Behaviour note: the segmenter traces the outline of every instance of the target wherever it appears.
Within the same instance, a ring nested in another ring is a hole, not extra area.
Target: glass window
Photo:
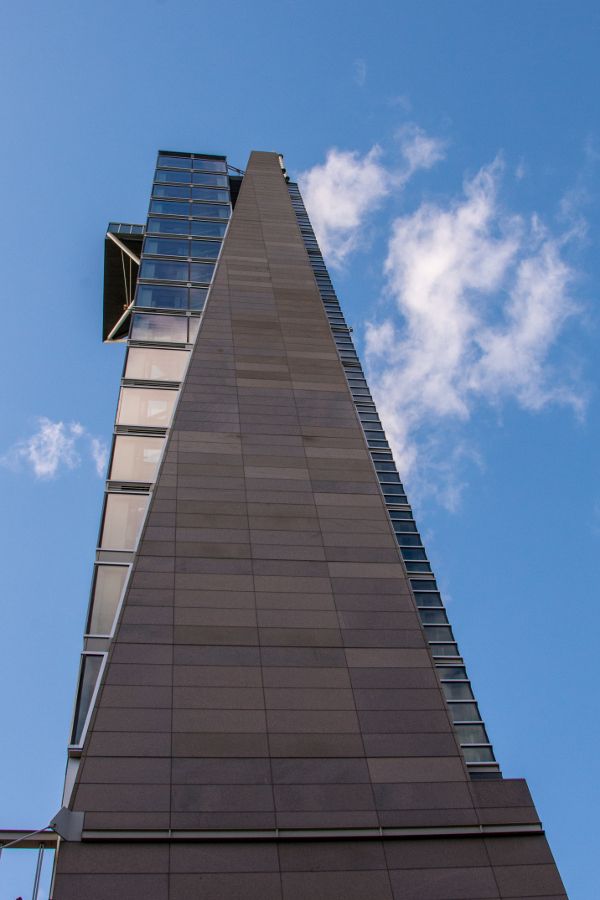
[[[455,725],[455,730],[461,743],[488,743],[489,740],[483,725],[469,724],[467,725]]]
[[[444,694],[447,700],[470,700],[474,699],[470,684],[467,682],[460,682],[443,682],[443,688]]]
[[[132,379],[144,379],[156,381],[172,381],[177,382],[182,381],[189,357],[188,351],[152,348],[132,347],[128,352],[124,377]]]
[[[93,590],[93,594],[88,624],[86,630],[88,634],[107,635],[111,633],[116,612],[127,576],[128,566],[110,565],[97,565],[96,569]]]
[[[431,644],[430,647],[432,654],[435,658],[440,657],[460,657],[456,643],[438,643],[436,644]]]
[[[205,304],[208,291],[206,288],[193,288],[189,290],[190,298],[190,309],[198,311],[203,309]]]
[[[192,180],[194,184],[207,185],[213,185],[219,187],[228,187],[228,179],[225,175],[202,173],[194,172],[192,175]]]
[[[453,722],[467,721],[467,722],[480,720],[480,714],[476,703],[464,702],[466,703],[457,702],[455,703],[450,703],[449,706]]]
[[[191,256],[195,258],[217,259],[222,245],[220,241],[211,241],[191,240]]]
[[[200,218],[206,218],[229,219],[230,211],[229,205],[221,205],[196,202],[192,202],[191,205],[192,210],[190,215]],[[152,201],[160,203],[165,201]],[[164,212],[167,210],[160,210],[159,211]]]
[[[158,166],[165,166],[177,168],[192,168],[192,163],[191,158],[187,156],[181,156],[160,155],[158,159]]]
[[[148,254],[166,256],[173,256],[188,257],[190,254],[190,242],[186,240],[181,240],[165,238],[147,237],[144,243],[144,254]]]
[[[421,539],[418,533],[414,534],[410,534],[400,533],[396,530],[396,537],[398,542],[400,546],[417,547],[421,546]]]
[[[401,520],[410,520],[411,526],[414,525],[412,514],[411,510],[389,510],[389,514],[392,521]],[[416,525],[415,528],[411,527],[408,527],[404,530],[411,531],[416,530]]]
[[[197,158],[193,160],[193,169],[211,172],[225,173],[227,169],[225,161],[221,160]]]
[[[427,559],[425,551],[421,549],[401,547],[401,553],[404,560],[425,560]]]
[[[385,490],[389,493],[404,493],[404,490],[400,482],[399,476],[397,472],[388,471],[388,472],[378,472],[380,483],[385,484]],[[398,483],[393,485],[392,483]]]
[[[437,591],[438,587],[436,581],[432,579],[411,579],[410,582],[413,590],[418,591]]]
[[[406,520],[394,519],[393,524],[396,532],[410,532],[417,533],[417,528],[415,523],[410,520]]]
[[[133,318],[130,339],[144,341],[179,343],[185,343],[187,339],[187,323],[185,317],[145,314],[135,314]]]
[[[144,425],[165,428],[169,425],[178,394],[175,390],[164,390],[156,388],[143,388],[123,387],[121,390],[116,420],[117,424],[134,425]]]
[[[228,190],[222,190],[199,187],[192,187],[192,199],[228,203],[230,198]]]
[[[190,216],[190,204],[185,202],[178,201],[158,200],[152,200],[150,204],[150,211],[153,212],[167,215]]]
[[[188,309],[188,289],[184,287],[138,284],[135,301],[137,306],[149,308],[170,309]]]
[[[437,669],[439,675],[442,680],[452,679],[455,680],[468,680],[465,667],[463,666],[438,666]]]
[[[186,220],[164,219],[153,217],[149,217],[148,222],[147,229],[149,233],[172,234],[189,234],[189,222]]]
[[[153,188],[152,195],[155,198],[190,199],[191,189],[188,187],[177,185],[157,185],[155,184]]]
[[[191,172],[162,170],[156,170],[155,180],[156,182],[177,183],[189,183],[191,178]]]
[[[193,221],[190,223],[191,227],[191,233],[193,236],[206,237],[223,237],[225,233],[227,226],[225,222],[216,221],[212,222],[206,221]]]
[[[165,439],[161,437],[151,437],[143,435],[118,435],[115,439],[110,476],[110,480],[151,483],[155,481],[156,473]]]
[[[415,599],[418,607],[442,607],[441,594],[432,592],[428,593],[415,592]]]
[[[496,762],[491,747],[463,747],[462,751],[466,762]]]
[[[448,624],[448,620],[444,609],[440,608],[438,609],[420,609],[419,613],[421,621],[424,624],[430,625],[441,624],[441,625]]]
[[[215,265],[208,263],[190,263],[190,280],[194,282],[203,282],[210,283],[214,273]]]
[[[101,548],[108,549],[133,550],[135,547],[149,499],[147,494],[107,493],[101,540]]]
[[[142,260],[140,272],[140,278],[145,279],[164,280],[187,281],[189,276],[187,263],[179,261],[147,260]]]
[[[71,740],[71,744],[78,745],[81,741],[85,724],[103,660],[103,655],[97,654],[82,654],[79,681]]]
[[[444,642],[453,641],[453,636],[451,628],[448,626],[425,626],[425,631],[427,639],[431,642]]]
[[[194,317],[190,317],[188,321],[189,323],[189,342],[194,343],[196,339],[199,330],[200,324],[200,318]]]

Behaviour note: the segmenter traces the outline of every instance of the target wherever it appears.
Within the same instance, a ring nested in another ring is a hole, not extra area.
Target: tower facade
[[[222,898],[226,900],[407,900],[566,897],[525,781],[503,779],[367,383],[298,190],[287,181],[278,154],[253,152],[245,174],[232,175],[224,157],[164,152],[159,155],[146,226],[111,224],[107,235],[104,338],[128,342],[73,723],[64,798],[66,831],[57,854],[53,900]]]

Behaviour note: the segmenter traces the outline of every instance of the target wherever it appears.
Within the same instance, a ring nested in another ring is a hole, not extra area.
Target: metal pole
[[[37,861],[32,894],[32,900],[38,900],[39,889],[42,870],[44,851],[44,845],[39,846]]]

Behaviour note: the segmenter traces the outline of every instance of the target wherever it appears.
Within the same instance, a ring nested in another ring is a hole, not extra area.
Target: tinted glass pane
[[[155,181],[159,182],[174,183],[189,183],[191,176],[189,172],[162,170],[157,170],[155,177]]]
[[[184,317],[154,315],[150,314],[135,314],[133,318],[131,333],[131,339],[147,341],[162,342],[185,343],[187,339],[187,323]]]
[[[157,388],[143,388],[123,387],[121,390],[116,420],[117,424],[132,425],[145,425],[164,428],[169,425],[174,407],[178,394],[176,390],[164,390]]]
[[[417,531],[416,524],[412,521],[409,520],[393,519],[393,524],[396,532],[411,532],[416,533]]]
[[[216,172],[225,173],[227,170],[225,161],[210,159],[199,159],[197,158],[193,160],[193,168],[196,170],[200,170],[208,172]]]
[[[447,624],[448,620],[445,611],[442,609],[421,609],[419,613],[422,624]]]
[[[190,204],[184,202],[161,200],[152,200],[150,206],[151,212],[161,213],[164,214],[169,215],[190,216]]]
[[[189,222],[186,220],[176,220],[162,219],[149,216],[147,229],[149,233],[172,234],[189,234]]]
[[[467,680],[466,669],[462,666],[438,666],[437,669],[439,675],[442,680],[450,679]]]
[[[188,281],[188,263],[176,261],[143,260],[141,265],[140,276],[143,279],[169,280]]]
[[[426,555],[424,550],[404,547],[401,547],[401,551],[402,557],[406,560],[426,560]]]
[[[212,185],[220,187],[228,187],[228,179],[226,175],[202,173],[194,172],[192,176],[192,180],[194,184],[205,185]]]
[[[190,253],[190,242],[186,240],[182,240],[163,238],[147,237],[144,243],[144,254],[150,254],[168,256],[176,256],[187,257]]]
[[[407,546],[412,547],[421,545],[421,539],[419,534],[407,534],[399,533],[396,529],[396,536],[399,544],[404,547]]]
[[[152,195],[155,199],[156,198],[190,199],[191,188],[187,187],[175,185],[154,185]]]
[[[121,595],[128,571],[128,567],[112,565],[101,565],[96,567],[96,573],[93,590],[93,596],[89,620],[87,627],[87,634],[107,635],[111,633],[115,614]]]
[[[459,657],[458,646],[454,643],[443,644],[439,643],[437,644],[431,644],[430,647],[433,657]]]
[[[415,592],[415,599],[418,607],[441,607],[442,603],[440,595],[437,593],[427,593]]]
[[[408,573],[414,574],[419,573],[431,573],[431,565],[427,562],[412,562],[405,559],[405,565]]]
[[[190,309],[198,311],[203,309],[205,304],[208,291],[208,289],[202,288],[192,288],[189,293],[190,295]]]
[[[214,265],[209,263],[192,263],[190,266],[190,280],[194,282],[202,282],[209,283],[212,279],[214,272]]]
[[[110,476],[111,480],[154,483],[158,465],[164,442],[164,438],[139,435],[118,435],[115,440]]]
[[[216,259],[220,251],[222,244],[218,241],[207,241],[191,240],[191,256],[197,258],[201,258]]]
[[[490,747],[463,747],[463,754],[466,762],[495,762],[493,751]]]
[[[193,236],[220,237],[224,236],[227,226],[225,222],[216,221],[212,222],[206,221],[193,221],[190,223],[191,227],[191,233]]]
[[[488,738],[484,726],[480,725],[472,725],[456,725],[455,730],[461,743],[488,743]]]
[[[193,187],[192,190],[192,199],[203,200],[215,202],[222,202],[229,203],[229,191],[225,190],[219,190],[207,188]]]
[[[451,700],[473,700],[473,694],[470,685],[466,682],[444,682],[442,686],[446,699]]]
[[[190,354],[186,351],[150,348],[133,347],[129,349],[124,377],[132,379],[144,379],[158,381],[173,381],[177,382],[182,380]]]
[[[109,493],[107,497],[101,541],[101,548],[109,549],[134,550],[148,502],[148,495],[125,494]]]
[[[411,579],[410,582],[413,589],[417,591],[436,591],[438,590],[436,581],[432,579]]]
[[[480,718],[478,708],[476,703],[470,703],[450,703],[449,706],[453,722],[460,721],[478,721]]]
[[[412,512],[409,510],[390,510],[389,513],[390,517],[393,521],[412,520]],[[413,530],[413,527],[405,529],[408,530]]]
[[[187,309],[188,305],[188,289],[184,287],[167,286],[159,285],[146,285],[138,284],[136,295],[136,305],[141,307],[171,309]]]
[[[380,483],[385,484],[385,488],[386,492],[404,493],[404,489],[395,491],[395,482],[401,488],[399,474],[397,473],[389,471],[387,472],[379,472],[379,479]],[[392,487],[394,484],[394,490]]]
[[[160,155],[158,161],[158,166],[165,166],[177,168],[192,168],[192,162],[190,157],[182,157],[166,155]]]
[[[78,690],[71,742],[73,744],[79,744],[82,736],[85,723],[101,666],[103,657],[99,655],[84,654],[82,657]]]
[[[453,641],[453,635],[450,627],[446,626],[426,626],[425,629],[426,636],[429,641],[440,642]]]
[[[229,218],[230,210],[229,205],[219,205],[204,203],[192,202],[191,206],[192,208],[191,215],[200,218],[212,218],[225,219]],[[164,201],[152,201],[155,202],[166,202]],[[167,210],[158,210],[164,212]]]

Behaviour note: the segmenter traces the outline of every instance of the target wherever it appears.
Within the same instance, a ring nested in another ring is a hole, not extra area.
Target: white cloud
[[[100,440],[89,435],[84,427],[78,422],[66,423],[62,421],[53,421],[45,417],[39,417],[37,431],[29,437],[16,443],[0,459],[0,464],[17,471],[24,466],[32,471],[35,477],[41,480],[49,480],[55,477],[61,469],[74,469],[80,466],[82,460],[77,444],[85,437],[89,438],[91,456],[95,463],[98,474],[102,475],[106,461],[107,449]]]
[[[498,197],[502,165],[497,160],[464,184],[464,196],[444,207],[424,202],[415,212],[394,220],[385,266],[388,288],[396,310],[381,322],[367,324],[366,345],[372,387],[402,475],[422,486],[436,469],[434,481],[452,489],[445,503],[454,508],[460,495],[460,462],[470,452],[456,424],[468,420],[479,402],[498,404],[510,398],[526,409],[537,410],[552,402],[570,405],[580,413],[584,405],[580,392],[553,368],[552,352],[566,320],[578,311],[569,293],[573,273],[561,254],[570,235],[552,236],[534,216],[530,221],[502,210]]]
[[[429,137],[416,125],[406,125],[397,133],[404,165],[397,171],[390,171],[382,164],[382,149],[376,144],[363,157],[357,151],[343,151],[333,148],[328,151],[325,162],[299,174],[298,178],[309,215],[323,254],[334,267],[340,267],[357,245],[367,218],[394,189],[401,189],[409,178],[419,169],[429,168],[443,156],[443,142]]]
[[[414,123],[408,123],[397,130],[396,137],[400,144],[401,151],[406,163],[406,169],[401,174],[401,178],[405,181],[419,169],[429,169],[436,163],[444,158],[446,143],[440,139],[428,135],[418,126]]]
[[[356,152],[342,151],[332,148],[327,153],[325,163],[300,174],[298,178],[309,215],[322,251],[334,266],[342,264],[350,252],[355,248],[360,228],[367,214],[377,207],[391,189],[388,175],[380,160],[382,153],[381,148],[376,145],[362,157]]]
[[[356,84],[360,87],[364,87],[366,82],[367,74],[367,65],[365,59],[359,58],[354,61],[354,80]]]
[[[103,441],[95,437],[90,437],[90,450],[92,458],[95,464],[97,473],[99,477],[104,477],[108,458],[108,447]]]

